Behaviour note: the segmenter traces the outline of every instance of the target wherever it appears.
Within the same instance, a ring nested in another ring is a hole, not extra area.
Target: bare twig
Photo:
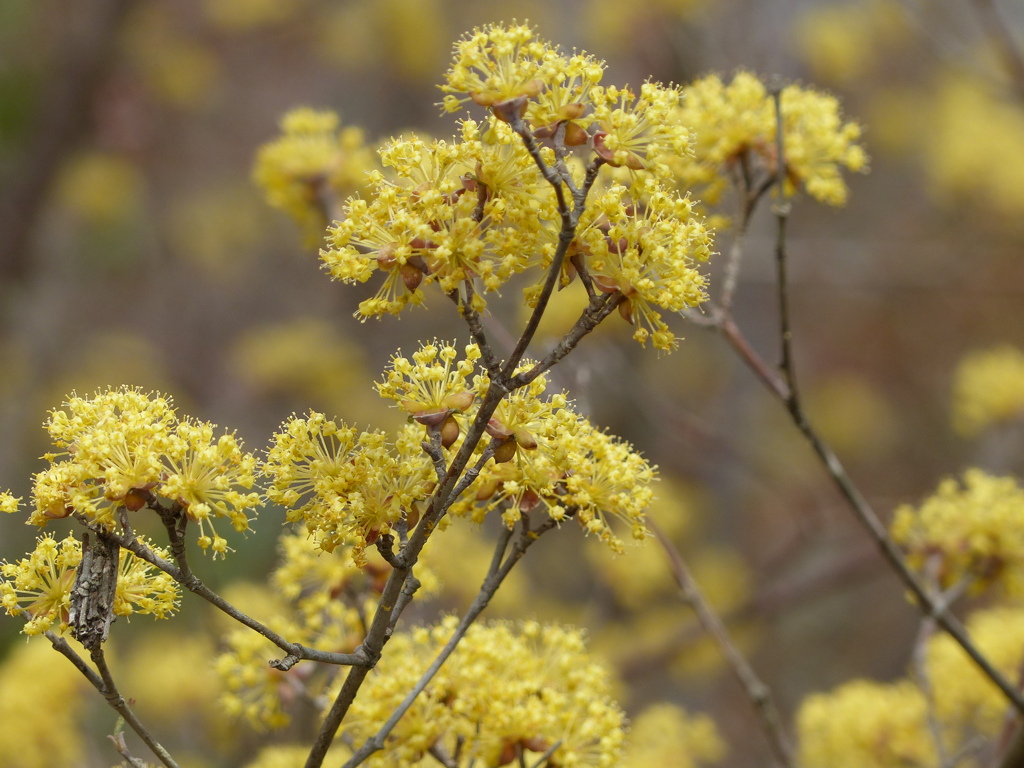
[[[652,530],[669,559],[673,575],[682,592],[682,597],[694,611],[703,628],[714,640],[730,665],[758,714],[763,728],[777,760],[788,768],[794,768],[793,750],[785,731],[781,717],[768,687],[759,677],[735,644],[721,619],[707,601],[678,550],[659,527],[649,519],[647,525]]]
[[[126,701],[119,692],[108,667],[100,645],[91,651],[91,657],[99,672],[93,670],[68,644],[64,639],[51,632],[46,632],[46,636],[53,648],[70,660],[105,699],[111,707],[115,710],[167,768],[180,768],[175,760],[149,732],[137,717]]]
[[[89,522],[87,518],[75,515],[79,520],[102,538],[109,539],[159,569],[167,573],[185,588],[204,599],[235,620],[260,634],[287,654],[283,659],[271,661],[271,666],[285,672],[301,660],[308,660],[337,665],[368,665],[371,657],[361,648],[350,654],[335,653],[311,648],[290,641],[229,603],[202,582],[189,568],[186,560],[180,560],[177,565],[159,556],[132,533],[120,534],[115,531],[108,531]],[[176,538],[183,534],[172,524]],[[182,539],[178,545],[185,546]],[[158,502],[154,500],[150,506]]]
[[[792,354],[792,334],[789,321],[788,286],[786,279],[786,229],[789,211],[784,196],[785,171],[783,137],[781,126],[780,91],[776,89],[774,93],[778,123],[778,171],[777,182],[782,203],[775,206],[777,222],[776,247],[777,276],[780,311],[780,331],[782,350],[781,377],[759,356],[727,313],[722,313],[717,328],[774,395],[784,403],[794,423],[807,439],[856,517],[877,545],[882,555],[913,595],[920,610],[932,619],[958,643],[981,670],[1001,691],[1019,712],[1024,713],[1024,697],[974,645],[960,621],[948,611],[948,607],[936,598],[909,566],[902,552],[892,539],[877,514],[860,491],[832,449],[820,436],[808,420],[797,392],[795,367]]]

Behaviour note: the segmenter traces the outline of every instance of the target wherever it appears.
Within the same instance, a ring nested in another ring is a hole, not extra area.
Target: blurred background
[[[609,83],[676,82],[743,68],[830,90],[864,128],[872,172],[850,178],[850,202],[841,210],[798,199],[791,217],[791,296],[798,372],[811,415],[871,502],[886,519],[897,504],[920,501],[942,478],[975,464],[1000,473],[1022,470],[1020,434],[1004,428],[967,440],[952,429],[951,394],[957,364],[968,352],[1024,343],[1024,63],[1008,54],[1007,39],[1024,48],[1024,5],[1010,0],[653,0],[501,0],[3,0],[0,13],[0,487],[26,497],[47,446],[41,422],[70,392],[128,383],[172,395],[180,411],[236,431],[250,450],[261,450],[284,418],[312,407],[362,426],[393,426],[399,418],[370,389],[392,352],[427,337],[467,338],[450,306],[434,295],[432,311],[360,324],[351,314],[367,291],[330,282],[320,269],[316,248],[287,216],[268,207],[250,178],[257,148],[278,135],[281,114],[299,105],[335,110],[371,144],[408,128],[448,137],[456,125],[434,105],[452,41],[476,24],[526,18],[549,40],[607,59]],[[783,410],[713,331],[675,326],[686,339],[670,357],[639,348],[615,315],[558,369],[555,378],[596,422],[629,439],[660,467],[663,482],[656,512],[789,716],[805,694],[859,676],[887,679],[905,673],[918,618]],[[568,527],[537,545],[509,596],[493,613],[581,623],[623,680],[621,700],[629,712],[664,698],[713,715],[731,748],[724,765],[752,765],[766,756],[749,703],[675,594],[658,550],[615,559]],[[772,219],[766,206],[754,220],[736,299],[737,321],[768,361],[778,358]],[[198,565],[217,586],[267,573],[281,513],[265,508],[254,533],[225,563]],[[144,617],[113,633],[140,674],[126,692],[143,701],[158,663],[128,652],[134,637],[160,659],[178,636],[153,634]],[[36,534],[12,515],[0,520],[0,559],[21,558]],[[73,689],[92,705],[76,714],[80,727],[108,734],[113,719],[93,692]],[[514,289],[496,306],[491,328],[511,336],[522,321]],[[17,619],[0,619],[0,660],[24,650]],[[80,765],[110,765],[114,755],[99,737],[89,737]],[[455,561],[485,568],[469,532]],[[230,754],[245,754],[256,741],[239,726]],[[203,627],[202,611],[186,610],[182,626]],[[457,611],[471,598],[451,593],[442,606]],[[201,649],[191,675],[206,679]],[[201,701],[215,697],[212,678]]]

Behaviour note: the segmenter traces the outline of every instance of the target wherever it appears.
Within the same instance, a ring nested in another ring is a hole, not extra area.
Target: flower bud
[[[497,440],[504,440],[512,436],[513,432],[498,419],[493,416],[489,421],[486,427],[486,433]]]
[[[376,260],[379,267],[383,270],[389,270],[397,263],[397,259],[395,255],[398,245],[397,243],[386,243],[380,247]]]
[[[571,122],[566,125],[564,144],[567,146],[581,146],[586,144],[590,138],[588,133],[583,127],[576,123]]]
[[[441,427],[441,440],[443,448],[448,448],[456,442],[460,433],[460,428],[457,421],[452,415],[448,415]]]
[[[495,463],[504,463],[513,459],[517,450],[517,445],[515,439],[510,437],[499,444],[494,451],[493,456]]]
[[[405,287],[411,292],[415,291],[422,282],[424,275],[423,271],[409,264],[401,265],[399,270]]]
[[[468,391],[463,391],[447,396],[442,402],[442,404],[453,410],[463,412],[467,410],[473,402],[475,398],[475,394]]]
[[[491,109],[496,118],[508,123],[513,123],[522,118],[527,108],[529,99],[529,95],[523,95],[510,99],[492,104]]]

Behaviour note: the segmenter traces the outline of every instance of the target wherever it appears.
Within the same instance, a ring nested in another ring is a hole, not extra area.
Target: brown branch
[[[779,713],[768,686],[761,680],[735,644],[721,619],[707,601],[677,548],[653,521],[648,520],[647,525],[652,530],[669,559],[673,575],[682,592],[683,599],[694,611],[705,632],[712,637],[727,660],[759,716],[762,726],[777,760],[788,768],[794,768],[795,764],[792,747],[787,736]]]
[[[51,632],[45,632],[46,636],[53,648],[70,660],[74,665],[152,751],[167,768],[179,768],[178,764],[167,751],[149,732],[141,722],[118,690],[106,662],[101,645],[91,650],[91,657],[97,668],[99,673],[89,667],[85,662],[68,644],[64,639]]]
[[[502,562],[512,531],[504,527],[499,536],[489,570],[477,595],[451,637],[419,680],[380,729],[359,748],[342,768],[354,768],[364,762],[369,756],[383,748],[385,740],[454,651],[470,627],[486,607],[496,591],[530,546],[545,532],[553,527],[553,521],[548,521],[534,530],[529,527],[528,518],[524,516],[521,521],[520,533],[507,557]]]
[[[778,122],[778,172],[777,181],[782,204],[775,207],[777,222],[776,253],[782,356],[782,376],[781,380],[748,343],[728,314],[721,313],[718,328],[772,393],[784,403],[794,423],[809,442],[835,484],[861,524],[875,542],[884,558],[910,591],[923,614],[931,618],[956,641],[989,679],[996,685],[1019,712],[1024,713],[1024,697],[974,645],[963,626],[941,601],[936,598],[909,566],[900,549],[891,538],[877,514],[860,491],[832,449],[810,424],[797,391],[795,367],[792,354],[792,334],[789,322],[788,286],[786,279],[786,229],[789,210],[784,195],[785,168],[781,125],[780,92],[778,88],[774,92]]]

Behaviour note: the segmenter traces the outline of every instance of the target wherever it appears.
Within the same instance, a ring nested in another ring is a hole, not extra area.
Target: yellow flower
[[[854,680],[827,694],[810,695],[802,704],[796,716],[800,747],[800,764],[806,768],[832,768],[839,765],[872,766],[876,768],[925,768],[936,764],[934,743],[927,725],[927,703],[921,691],[910,681],[885,684],[864,680]]]
[[[211,548],[215,556],[228,550],[227,541],[216,533],[211,517],[228,517],[236,532],[249,530],[249,520],[246,510],[260,505],[260,495],[255,492],[243,492],[253,487],[256,458],[251,454],[243,453],[234,435],[226,434],[214,439],[214,425],[206,422],[181,421],[177,424],[173,444],[166,457],[167,471],[156,493],[180,503],[188,518],[198,524],[200,529],[199,545],[204,549]]]
[[[632,170],[648,170],[660,177],[669,177],[671,170],[664,159],[692,154],[689,130],[677,120],[680,93],[678,89],[664,86],[658,83],[648,82],[641,87],[639,97],[627,88],[595,88],[593,93],[595,110],[594,119],[598,122],[599,130],[594,137],[594,148],[598,155],[611,165],[624,166]]]
[[[912,566],[923,571],[931,558],[939,558],[941,566],[938,577],[942,587],[950,587],[967,578],[977,589],[998,583],[1011,594],[1020,594],[1024,588],[1024,491],[1013,477],[993,477],[978,469],[969,469],[964,473],[962,486],[953,478],[942,480],[935,493],[916,508],[905,504],[896,510],[891,527],[892,538],[907,551]]]
[[[536,763],[544,752],[554,747],[552,765],[609,767],[618,765],[625,736],[625,717],[610,695],[610,677],[606,669],[588,654],[582,632],[573,628],[525,622],[516,626],[498,621],[472,625],[455,652],[394,729],[377,764],[384,766],[416,766],[434,760],[425,754],[434,745],[442,746],[450,755],[458,742],[463,760],[491,765],[507,765],[521,754],[528,765]],[[364,690],[353,704],[344,725],[347,734],[358,743],[374,733],[410,689],[451,634],[457,622],[451,616],[436,625],[393,636],[387,654],[364,684]]]
[[[10,492],[0,492],[0,512],[11,514],[16,513],[19,509],[21,502],[21,498],[13,496]]]
[[[445,74],[446,83],[440,87],[446,94],[443,107],[449,112],[458,111],[463,103],[470,100],[481,106],[499,108],[518,99],[523,99],[522,108],[525,111],[526,100],[538,95],[546,84],[561,81],[565,67],[564,60],[552,45],[535,37],[533,30],[526,24],[515,24],[508,26],[493,24],[474,30],[454,45],[454,62]],[[459,98],[454,94],[466,94],[465,98]]]
[[[719,762],[725,754],[726,747],[712,720],[704,715],[691,716],[683,709],[673,704],[663,703],[648,707],[632,722],[622,768],[648,768],[652,766],[671,766],[675,768],[695,768],[698,764]]]
[[[368,173],[373,167],[372,153],[366,146],[362,131],[350,126],[339,130],[340,118],[333,112],[299,108],[287,113],[281,120],[282,136],[260,148],[252,172],[253,180],[263,191],[268,204],[286,212],[302,227],[307,240],[315,243],[322,235],[323,229],[332,213],[332,200],[342,198],[366,187]]]
[[[38,538],[35,550],[25,559],[12,563],[0,563],[0,601],[9,615],[25,615],[29,618],[22,631],[27,635],[38,635],[55,628],[61,634],[68,628],[71,592],[76,576],[76,570],[82,558],[81,544],[72,534],[58,543],[50,534]],[[177,609],[179,590],[175,581],[167,574],[160,572],[127,550],[121,549],[113,610],[115,615],[150,614],[158,618],[166,618]],[[153,547],[143,539],[144,543],[162,557],[169,558],[169,553],[162,549]]]
[[[678,181],[685,188],[702,187],[701,197],[715,204],[729,182],[734,168],[745,167],[747,173],[760,173],[753,185],[770,182],[776,172],[777,158],[776,142],[777,124],[774,100],[763,83],[751,73],[740,71],[728,85],[715,75],[701,79],[682,89],[681,105],[676,120],[691,129],[696,137],[693,160],[683,159],[674,164]],[[855,172],[867,169],[867,157],[859,142],[861,130],[857,123],[843,122],[837,98],[792,84],[782,90],[783,139],[789,192],[801,186],[814,198],[831,205],[843,205],[848,194],[841,173],[841,167]]]
[[[1024,352],[1008,345],[988,350],[974,352],[964,357],[959,364],[954,375],[953,394],[953,423],[958,433],[967,436],[974,436],[990,426],[1024,417]]]
[[[273,439],[273,444],[260,471],[271,480],[267,498],[286,508],[288,521],[302,521],[322,550],[330,552],[343,543],[352,543],[352,559],[359,566],[365,562],[363,550],[380,536],[391,532],[394,524],[403,518],[412,525],[418,516],[417,503],[428,497],[434,482],[433,466],[420,446],[422,434],[418,428],[407,426],[392,443],[382,431],[362,432],[327,419],[323,414],[311,412],[308,418],[291,417]]]
[[[695,262],[707,260],[711,254],[711,236],[702,223],[693,217],[693,202],[666,191],[654,182],[647,182],[645,199],[631,201],[625,187],[615,184],[593,199],[587,211],[585,227],[578,237],[588,268],[598,287],[604,292],[621,291],[627,299],[620,305],[620,314],[636,327],[634,338],[644,344],[649,338],[658,350],[669,351],[677,345],[676,338],[662,318],[658,308],[674,313],[700,304],[706,297],[706,279],[694,266]]]

